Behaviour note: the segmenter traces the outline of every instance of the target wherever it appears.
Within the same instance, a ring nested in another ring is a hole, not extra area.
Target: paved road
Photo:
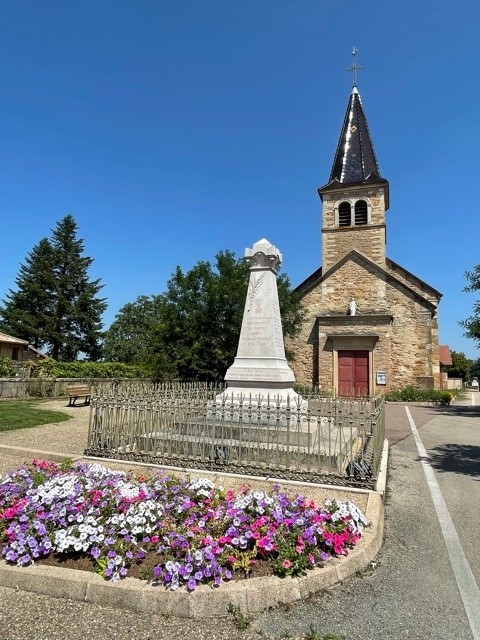
[[[468,619],[430,492],[432,481],[428,482],[423,468],[427,463],[445,501],[445,507],[452,519],[473,580],[474,591],[480,583],[480,568],[478,534],[480,522],[480,393],[469,394],[464,402],[445,409],[410,406],[409,411],[428,456],[419,453],[404,405],[387,406],[387,436],[391,443],[387,502],[385,543],[374,569],[306,602],[264,613],[241,632],[232,621],[197,622],[162,618],[155,615],[141,616],[86,604],[57,600],[0,588],[0,640],[59,640],[64,638],[138,640],[167,638],[174,640],[185,638],[239,640],[321,637],[329,633],[348,640],[480,640]],[[448,544],[455,546],[455,539]]]

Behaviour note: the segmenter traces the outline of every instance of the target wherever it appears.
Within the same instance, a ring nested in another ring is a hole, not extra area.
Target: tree
[[[143,364],[150,360],[155,327],[161,318],[164,301],[162,296],[144,296],[137,297],[135,302],[124,305],[116,315],[112,324],[104,335],[103,356],[106,361],[115,362],[121,362],[129,364]]]
[[[471,370],[472,366],[472,361],[466,357],[463,352],[458,352],[452,351],[451,354],[453,365],[448,367],[448,377],[453,378],[460,378],[466,382],[471,380],[472,376]]]
[[[101,287],[100,280],[89,280],[88,270],[94,260],[83,255],[84,249],[83,240],[77,238],[77,224],[70,214],[57,223],[50,239],[43,239],[32,250],[19,270],[16,280],[17,290],[10,290],[0,309],[2,330],[28,341],[37,348],[46,350],[52,358],[63,361],[75,360],[81,352],[90,360],[97,360],[101,354],[102,321],[101,316],[106,307],[106,301],[98,297]]]
[[[18,288],[16,291],[9,290],[4,305],[0,310],[2,330],[10,334],[28,341],[37,349],[41,349],[45,343],[44,336],[52,327],[52,306],[53,292],[55,287],[53,271],[54,263],[54,256],[52,247],[48,239],[44,237],[32,250],[27,256],[24,265],[20,265],[19,273],[15,281]]]
[[[152,365],[157,376],[167,374],[186,380],[217,380],[223,378],[228,367],[233,363],[238,344],[249,277],[249,270],[244,260],[237,260],[230,251],[221,251],[216,256],[215,265],[202,261],[185,274],[179,266],[168,283],[159,323],[155,327]],[[288,275],[282,274],[277,279],[284,334],[293,337],[300,328],[303,316],[298,295],[291,290]]]
[[[249,277],[249,269],[244,260],[237,260],[232,252],[222,251],[217,254],[213,267],[209,262],[201,261],[186,273],[178,266],[167,284],[167,290],[164,294],[155,296],[140,296],[135,302],[125,305],[117,314],[114,321],[105,334],[104,357],[109,360],[148,365],[154,378],[179,378],[185,380],[218,380],[223,378],[227,369],[233,362],[237,350]],[[298,296],[291,289],[288,276],[282,274],[277,278],[280,304],[285,335],[292,336],[298,332],[303,316]]]
[[[480,358],[476,358],[478,359],[472,361],[472,368],[471,370],[472,378],[475,377],[480,380]]]
[[[480,344],[480,299],[474,303],[473,310],[473,315],[469,318],[459,323],[465,330],[464,335],[475,340]],[[463,291],[470,292],[480,291],[480,265],[476,265],[472,271],[468,271],[465,275],[467,279],[468,283]]]

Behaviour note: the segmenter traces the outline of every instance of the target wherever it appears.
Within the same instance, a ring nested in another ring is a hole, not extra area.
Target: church
[[[425,388],[440,388],[441,380],[438,329],[438,307],[442,294],[434,288],[386,256],[386,213],[389,207],[389,182],[381,175],[360,95],[354,82],[328,182],[318,190],[322,205],[321,235],[322,265],[296,288],[305,310],[305,319],[300,335],[287,345],[295,357],[291,367],[299,384],[316,387],[338,396],[369,396],[410,385]]]

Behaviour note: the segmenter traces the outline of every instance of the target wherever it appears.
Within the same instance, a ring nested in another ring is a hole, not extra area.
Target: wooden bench
[[[76,400],[80,397],[85,397],[84,405],[89,405],[91,397],[91,388],[87,385],[67,385],[66,389],[69,397],[69,402],[68,406],[75,406]]]

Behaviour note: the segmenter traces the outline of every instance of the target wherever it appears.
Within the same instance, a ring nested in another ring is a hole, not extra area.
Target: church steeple
[[[368,126],[359,92],[355,85],[351,93],[336,152],[328,184],[335,182],[345,186],[381,180],[380,172]]]
[[[355,57],[352,68],[354,81],[328,182],[318,190],[323,205],[322,218],[322,266],[324,273],[333,266],[343,257],[353,250],[361,253],[380,265],[385,265],[386,223],[385,214],[389,207],[389,183],[381,175],[361,99],[356,84],[356,71],[361,68],[356,64]]]

